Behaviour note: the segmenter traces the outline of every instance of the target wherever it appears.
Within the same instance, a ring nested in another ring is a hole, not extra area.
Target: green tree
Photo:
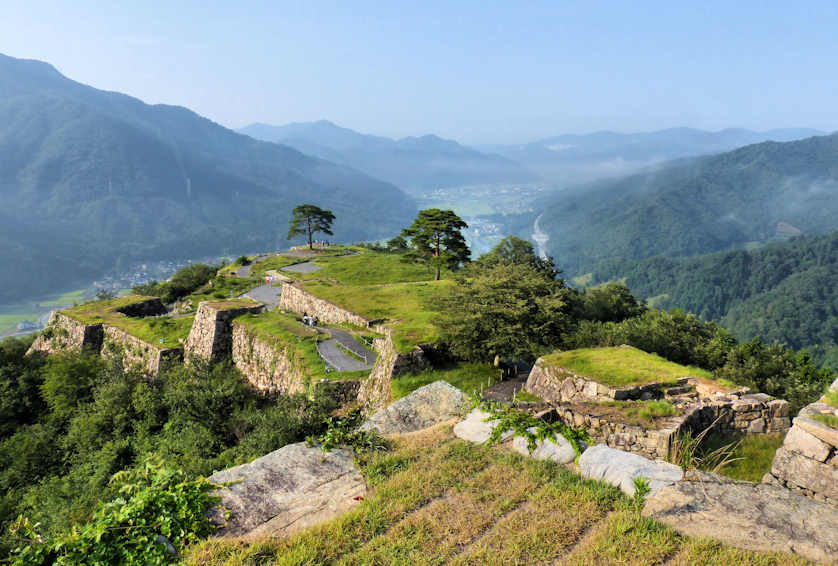
[[[538,256],[532,243],[515,236],[511,235],[504,238],[488,253],[480,257],[475,263],[480,266],[490,267],[500,263],[506,263],[528,265],[543,273],[550,278],[555,278],[562,273],[556,266],[554,259],[548,256],[543,258]]]
[[[305,235],[310,249],[313,249],[313,235],[318,232],[322,232],[329,235],[333,235],[331,228],[332,223],[335,219],[334,214],[329,210],[325,210],[310,204],[303,204],[294,208],[292,212],[292,217],[287,238],[291,239],[298,235]]]
[[[570,300],[571,290],[565,286],[564,281],[549,277],[529,264],[499,263],[491,267],[468,270],[457,278],[456,284],[442,301],[440,313],[436,321],[450,350],[455,356],[472,361],[490,361],[495,356],[532,360],[542,352],[561,344],[565,333],[572,327]]]
[[[462,263],[468,262],[470,258],[470,252],[461,231],[469,226],[451,210],[443,210],[434,208],[420,211],[412,225],[402,231],[402,237],[409,238],[410,251],[405,255],[410,260],[425,263],[435,268],[436,272],[435,280],[440,280],[442,266],[454,270]]]

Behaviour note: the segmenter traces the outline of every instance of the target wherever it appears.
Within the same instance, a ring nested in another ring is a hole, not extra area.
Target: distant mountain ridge
[[[453,141],[430,135],[403,138],[398,140],[356,132],[325,120],[314,122],[292,123],[280,127],[258,123],[247,126],[237,131],[257,139],[290,145],[302,152],[349,166],[413,192],[421,192],[433,189],[476,184],[532,182],[538,180],[538,176],[513,161],[502,156],[482,153]]]
[[[28,293],[42,292],[96,274],[116,263],[145,258],[178,258],[284,245],[290,209],[304,201],[330,208],[336,213],[335,237],[343,241],[387,237],[399,231],[416,213],[415,203],[398,188],[347,167],[303,154],[288,146],[262,142],[234,132],[181,107],[148,104],[124,94],[102,91],[70,80],[46,63],[0,56],[0,210],[15,222],[0,223],[0,261],[21,268],[0,273],[0,304]]]
[[[652,172],[586,185],[556,194],[539,203],[544,211],[539,227],[549,236],[548,250],[570,274],[581,274],[595,270],[619,276],[627,262],[654,256],[685,257],[743,247],[750,243],[764,243],[786,238],[793,234],[818,234],[838,230],[838,134],[782,143],[768,142],[747,146],[727,153],[681,161]]]
[[[566,186],[629,174],[675,159],[725,152],[744,146],[767,141],[786,142],[825,134],[815,129],[805,128],[777,129],[761,132],[738,128],[730,128],[715,132],[681,127],[649,132],[627,133],[603,131],[586,134],[568,134],[550,137],[526,144],[478,146],[478,149],[495,152],[518,162],[549,180]]]

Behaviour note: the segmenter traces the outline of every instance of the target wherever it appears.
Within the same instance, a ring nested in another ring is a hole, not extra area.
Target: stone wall
[[[778,484],[818,500],[824,500],[838,505],[838,430],[813,419],[817,414],[838,415],[838,409],[820,401],[811,404],[802,409],[785,437],[783,446],[778,449],[772,464],[771,472],[764,477],[763,482]],[[830,391],[838,391],[838,380],[831,385]]]
[[[102,356],[106,358],[121,357],[124,368],[137,367],[151,377],[156,377],[168,364],[183,361],[183,348],[162,348],[140,339],[121,329],[110,325],[104,325],[103,332]]]
[[[250,306],[231,306],[226,302],[220,301],[218,302],[200,302],[192,328],[185,344],[185,353],[187,357],[196,356],[213,361],[217,361],[232,355],[233,337],[232,319],[244,314],[261,312],[265,305],[257,304]]]
[[[530,372],[526,385],[526,390],[549,402],[556,403],[619,400],[634,400],[655,398],[663,396],[660,383],[656,383],[627,387],[611,387],[597,382],[592,378],[580,375],[566,369],[546,364],[540,357]],[[678,385],[684,386],[689,379],[685,378],[678,381]]]
[[[306,368],[296,349],[276,338],[270,339],[257,334],[246,325],[234,321],[232,327],[232,359],[234,364],[256,390],[267,393],[295,394],[305,391],[307,383]]]
[[[308,314],[317,317],[321,323],[330,324],[337,324],[346,323],[358,326],[366,327],[370,325],[371,321],[363,317],[323,299],[318,298],[293,284],[285,284],[282,288],[279,306],[280,309],[294,312],[301,315]]]
[[[373,349],[379,354],[369,376],[361,382],[357,401],[368,410],[377,410],[387,405],[391,399],[392,393],[390,384],[396,363],[399,357],[392,339],[392,329],[384,326],[380,326],[374,329],[385,337],[375,339],[373,343]]]
[[[37,352],[44,354],[50,354],[65,351],[80,351],[85,347],[97,352],[101,350],[103,338],[103,327],[102,323],[89,325],[76,320],[60,312],[54,311],[51,315],[44,332],[36,338],[28,351],[27,355]]]

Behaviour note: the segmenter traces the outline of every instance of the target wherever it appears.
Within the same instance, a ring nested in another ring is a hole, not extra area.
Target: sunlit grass
[[[443,368],[428,370],[415,375],[403,375],[394,377],[391,383],[391,388],[394,399],[398,399],[407,395],[418,388],[442,379],[455,387],[468,394],[478,394],[481,390],[489,387],[500,379],[500,371],[489,364],[459,362]]]

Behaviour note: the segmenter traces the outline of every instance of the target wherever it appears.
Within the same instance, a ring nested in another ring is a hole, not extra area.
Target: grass
[[[760,482],[765,473],[769,472],[776,452],[783,442],[784,434],[723,435],[716,433],[708,435],[698,447],[698,455],[708,454],[725,446],[733,444],[734,448],[731,454],[729,463],[719,468],[717,472],[733,479],[749,481],[756,483]]]
[[[442,379],[467,394],[477,393],[497,382],[500,377],[500,371],[489,364],[459,362],[443,368],[428,370],[415,375],[403,375],[394,377],[391,383],[391,388],[394,399],[402,398],[420,387]]]
[[[234,323],[245,325],[263,339],[275,344],[280,347],[290,347],[296,352],[297,358],[303,365],[308,376],[316,381],[322,379],[338,380],[349,379],[359,379],[367,376],[370,372],[365,370],[349,372],[326,372],[324,363],[317,351],[317,341],[329,335],[318,334],[316,330],[303,326],[294,315],[274,310],[274,311],[256,314],[246,314],[236,318]]]
[[[817,414],[812,416],[813,419],[829,427],[833,428],[838,429],[838,417],[833,414]]]
[[[303,283],[304,289],[319,297],[327,300],[371,320],[383,319],[390,323],[395,323],[393,336],[397,349],[401,352],[407,352],[419,343],[439,341],[439,330],[433,325],[433,320],[437,313],[433,306],[434,300],[438,297],[453,283],[449,280],[405,283],[386,285],[365,285],[353,286],[315,280]]]
[[[545,401],[542,398],[529,392],[522,388],[521,390],[515,393],[515,400],[519,402],[526,403],[540,403]]]
[[[655,419],[664,418],[676,415],[680,412],[668,401],[648,400],[646,401],[608,401],[597,403],[592,403],[592,405],[614,408],[621,414],[627,424],[649,426],[653,426]]]
[[[216,277],[214,280],[194,293],[182,299],[191,302],[193,309],[197,309],[199,303],[203,301],[216,301],[238,297],[254,288],[263,284],[263,281],[259,278],[252,277],[248,278]]]
[[[821,401],[826,404],[830,406],[838,408],[838,391],[834,390],[828,390],[824,396]]]
[[[372,489],[362,503],[345,515],[282,540],[265,539],[249,543],[236,540],[209,539],[187,550],[183,559],[187,565],[261,566],[274,565],[437,564],[468,565],[546,564],[581,565],[595,564],[650,565],[676,560],[678,564],[733,564],[737,566],[805,565],[810,563],[788,555],[741,551],[717,543],[684,537],[664,525],[641,516],[639,508],[616,488],[603,483],[585,479],[553,463],[530,460],[498,446],[473,445],[454,438],[449,425],[395,438],[393,451],[359,457],[362,471]]]
[[[358,247],[356,254],[351,255],[318,257],[312,261],[323,269],[308,274],[296,273],[289,274],[292,278],[306,280],[331,278],[345,285],[362,286],[425,281],[434,280],[435,272],[422,265],[403,262],[403,255],[378,252]],[[447,277],[451,272],[443,272],[443,278]]]
[[[655,354],[650,354],[630,346],[601,348],[588,348],[554,353],[545,357],[545,363],[550,366],[559,367],[590,378],[607,386],[618,387],[640,385],[656,382],[673,382],[680,378],[689,376],[712,379],[711,372],[691,366],[683,366],[666,360]]]

